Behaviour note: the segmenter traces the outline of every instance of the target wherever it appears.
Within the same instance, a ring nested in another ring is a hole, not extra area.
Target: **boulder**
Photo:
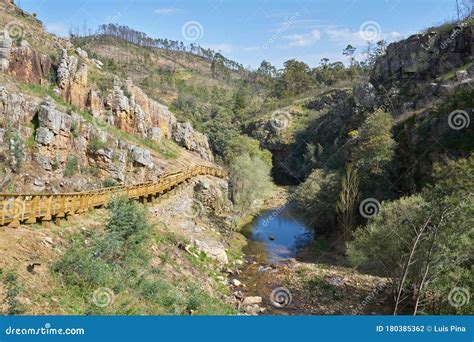
[[[131,148],[131,151],[132,157],[135,162],[144,166],[149,167],[153,167],[153,161],[150,152],[146,149],[135,146]]]
[[[262,303],[262,297],[256,296],[250,296],[245,298],[244,298],[242,302],[242,305],[245,306],[253,305]]]
[[[88,53],[80,48],[79,46],[75,51],[78,56],[82,58],[87,59],[88,57]]]
[[[223,246],[215,242],[206,242],[195,239],[192,242],[194,246],[195,246],[197,250],[205,253],[209,256],[215,259],[221,263],[222,264],[226,264],[228,263],[228,259],[227,255]]]
[[[33,159],[38,163],[41,168],[47,171],[51,171],[52,169],[51,161],[50,160],[47,156],[37,153],[35,155],[34,153]]]

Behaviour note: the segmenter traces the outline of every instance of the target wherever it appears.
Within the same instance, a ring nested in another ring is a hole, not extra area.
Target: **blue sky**
[[[341,51],[349,43],[357,47],[360,54],[368,39],[375,41],[382,38],[390,42],[417,32],[455,17],[455,0],[252,0],[172,0],[168,1],[130,0],[16,0],[20,7],[29,12],[35,12],[48,30],[59,35],[67,35],[71,27],[84,28],[84,22],[89,29],[95,29],[101,24],[111,22],[127,25],[137,30],[146,32],[149,36],[179,40],[189,43],[195,43],[221,51],[225,55],[247,66],[257,67],[264,58],[280,68],[284,61],[293,58],[304,61],[315,67],[323,57],[344,61]]]

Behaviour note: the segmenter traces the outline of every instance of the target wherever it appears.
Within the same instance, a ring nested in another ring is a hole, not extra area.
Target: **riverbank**
[[[241,248],[244,255],[244,264],[240,266],[237,284],[233,289],[236,297],[251,298],[252,304],[243,307],[243,311],[252,314],[279,315],[346,314],[390,314],[387,298],[388,279],[362,273],[349,266],[345,255],[331,242],[320,237],[297,248],[295,255],[287,258],[274,259],[274,250],[280,236],[275,234],[287,234],[287,230],[292,228],[292,222],[288,220],[288,201],[291,197],[292,189],[285,187],[277,187],[272,195],[266,202],[259,215],[255,216],[252,222],[243,227],[241,231],[247,238],[247,244]],[[262,231],[257,231],[263,225],[269,225],[269,220],[275,220],[282,231],[271,233],[276,236],[267,235],[261,236]],[[305,225],[293,210],[291,218],[298,224]]]

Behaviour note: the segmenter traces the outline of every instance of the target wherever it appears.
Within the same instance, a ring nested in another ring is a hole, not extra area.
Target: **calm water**
[[[295,213],[293,209],[293,205],[290,204],[284,207],[262,212],[247,228],[250,237],[249,248],[251,252],[258,259],[264,257],[271,262],[277,262],[283,259],[296,257],[297,250],[313,242],[314,236],[313,230],[308,227]]]

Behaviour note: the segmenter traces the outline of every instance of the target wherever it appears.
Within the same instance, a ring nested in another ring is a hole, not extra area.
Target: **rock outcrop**
[[[8,66],[8,73],[13,76],[14,76],[20,81],[27,83],[31,83],[42,84],[49,81],[53,66],[51,58],[46,55],[37,53],[35,50],[30,47],[26,41],[22,41],[20,46],[12,49]]]
[[[209,146],[209,144],[207,136],[194,130],[189,122],[183,123],[175,123],[173,131],[173,139],[179,144],[189,150],[197,152],[202,158],[209,161],[213,161],[213,156]]]
[[[472,64],[473,58],[473,41],[474,32],[472,28],[472,16],[463,22],[421,34],[413,35],[402,41],[390,44],[384,55],[377,59],[371,78],[371,83],[379,90],[380,94],[384,96],[394,104],[398,114],[408,110],[415,110],[425,107],[433,98],[443,96],[452,85],[446,81],[447,76],[455,70],[471,64],[470,73],[474,73]],[[466,74],[462,75],[462,79],[469,79],[469,69]]]
[[[9,36],[7,32],[0,32],[0,71],[4,72],[8,69],[9,65],[12,41]]]
[[[63,98],[73,105],[81,109],[86,108],[88,103],[90,103],[89,98],[90,90],[88,84],[88,65],[84,61],[80,61],[75,55],[69,55],[67,50],[63,49],[61,52],[61,59],[57,71],[57,82]]]

